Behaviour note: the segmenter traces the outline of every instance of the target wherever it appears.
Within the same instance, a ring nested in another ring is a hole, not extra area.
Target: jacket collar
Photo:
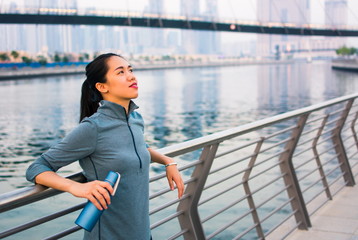
[[[99,113],[115,118],[123,119],[127,119],[127,117],[126,112],[124,107],[118,104],[108,101],[105,100],[101,100],[99,104],[100,105],[97,111]],[[138,108],[140,108],[132,101],[130,101],[129,107],[128,116],[135,110]]]

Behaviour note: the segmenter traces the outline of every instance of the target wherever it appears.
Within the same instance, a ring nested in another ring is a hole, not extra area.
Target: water
[[[136,73],[139,83],[140,97],[134,101],[140,106],[139,112],[143,115],[146,125],[145,136],[149,145],[155,148],[159,148],[202,136],[291,110],[318,103],[326,100],[356,92],[358,88],[358,73],[341,72],[332,70],[328,62],[317,62],[309,63],[297,62],[288,64],[215,67],[138,71]],[[30,185],[25,179],[25,171],[28,165],[43,152],[58,141],[78,124],[80,89],[83,79],[81,75],[53,77],[0,82],[0,194],[19,188]],[[79,171],[78,165],[65,168],[62,172],[66,174]],[[53,204],[60,207],[66,204],[55,199]],[[33,218],[25,213],[23,218]]]

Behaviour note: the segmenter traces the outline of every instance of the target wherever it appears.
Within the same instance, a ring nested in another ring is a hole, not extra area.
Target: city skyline
[[[256,40],[260,40],[258,44],[262,46],[262,40],[273,43],[263,53],[259,51],[261,57],[272,54],[276,45],[282,45],[281,50],[311,48],[313,38],[315,45],[323,44],[322,37],[298,37],[263,35],[248,33],[232,33],[170,29],[141,28],[113,26],[53,25],[13,25],[9,24],[0,26],[4,33],[0,38],[1,46],[0,51],[19,50],[28,50],[32,52],[82,52],[95,51],[100,49],[104,51],[115,49],[131,54],[138,54],[142,53],[151,54],[190,54],[257,55]],[[34,0],[14,0],[8,1],[13,9],[22,7],[28,9],[34,8],[40,4],[42,8],[69,8],[93,10],[108,7],[112,10],[137,11],[168,14],[169,9],[176,9],[177,15],[196,16],[222,16],[225,7],[229,6],[230,12],[227,17],[243,12],[248,16],[255,10],[256,20],[263,22],[295,22],[299,24],[307,24],[318,18],[312,14],[318,11],[315,6],[318,2],[326,9],[324,21],[334,24],[348,23],[351,10],[349,4],[352,4],[353,0],[344,0],[338,1],[348,6],[345,10],[335,11],[334,7],[327,7],[332,0],[307,0],[299,2],[293,1],[271,0],[260,2],[260,0],[246,0],[240,1],[240,7],[234,6],[239,1],[198,0],[189,2],[182,0],[173,0],[169,1],[137,0],[122,4],[114,0],[103,0],[100,5],[97,1],[81,0],[42,1]],[[356,39],[347,43],[357,46]],[[2,11],[6,11],[6,5],[0,5]],[[343,21],[344,17],[336,17],[343,14],[347,20]],[[345,43],[340,40],[336,43]]]

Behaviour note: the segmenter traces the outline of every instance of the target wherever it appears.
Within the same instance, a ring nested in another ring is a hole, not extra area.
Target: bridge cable
[[[319,4],[323,10],[325,18],[324,20],[326,21],[327,18],[328,21],[330,26],[333,28],[334,24],[334,22],[332,16],[328,14],[328,12],[326,10],[325,6],[323,6],[321,1],[318,1]]]
[[[310,22],[308,22],[307,17],[306,17],[304,12],[303,11],[303,10],[298,3],[297,0],[294,0],[294,1],[296,5],[299,10],[299,12],[303,19],[306,24],[310,24]]]
[[[358,21],[358,17],[352,9],[350,8],[348,3],[347,2],[347,7],[348,9],[351,13],[354,18]]]

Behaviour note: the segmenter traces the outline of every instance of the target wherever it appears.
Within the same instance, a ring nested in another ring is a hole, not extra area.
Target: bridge
[[[329,28],[313,24],[298,25],[291,23],[278,23],[274,22],[262,23],[255,21],[243,21],[233,20],[219,21],[215,19],[207,19],[198,17],[168,16],[155,14],[119,13],[114,12],[108,16],[94,16],[73,14],[73,11],[66,14],[60,12],[49,14],[47,10],[45,13],[30,14],[24,13],[6,13],[0,14],[0,24],[47,24],[92,25],[123,26],[138,27],[161,28],[168,28],[213,31],[235,32],[238,33],[243,32],[248,33],[271,34],[289,35],[312,36],[352,37],[358,36],[358,29],[343,29]]]
[[[324,234],[325,238],[310,238],[314,239],[332,239],[327,237],[328,231],[333,239],[339,239],[337,232],[345,230],[350,232],[345,237],[357,237],[357,192],[356,180],[358,176],[358,141],[356,128],[358,116],[357,93],[257,121],[178,144],[159,149],[161,153],[176,158],[186,186],[185,194],[178,200],[165,183],[165,172],[159,172],[150,178],[150,215],[152,223],[151,227],[154,239],[216,239],[299,239],[317,236],[317,230],[321,224],[329,228]],[[80,233],[80,228],[74,225],[74,220],[85,203],[68,204],[69,196],[58,191],[35,185],[0,195],[0,209],[1,219],[8,219],[8,229],[0,231],[0,238],[15,236],[21,238],[31,235],[38,239],[56,239],[69,235]],[[334,225],[315,221],[322,210],[343,209],[339,217],[331,218],[336,222],[343,218],[350,221]],[[35,219],[24,220],[21,211],[31,211]],[[39,214],[44,210],[43,205],[55,202],[47,215]],[[74,180],[82,182],[86,179],[79,173],[68,177]],[[350,205],[331,206],[334,204],[347,204],[348,200],[344,196],[352,198]],[[59,220],[63,221],[60,228],[55,223]],[[53,224],[48,228],[44,228],[42,224]],[[36,227],[42,227],[39,232]]]

